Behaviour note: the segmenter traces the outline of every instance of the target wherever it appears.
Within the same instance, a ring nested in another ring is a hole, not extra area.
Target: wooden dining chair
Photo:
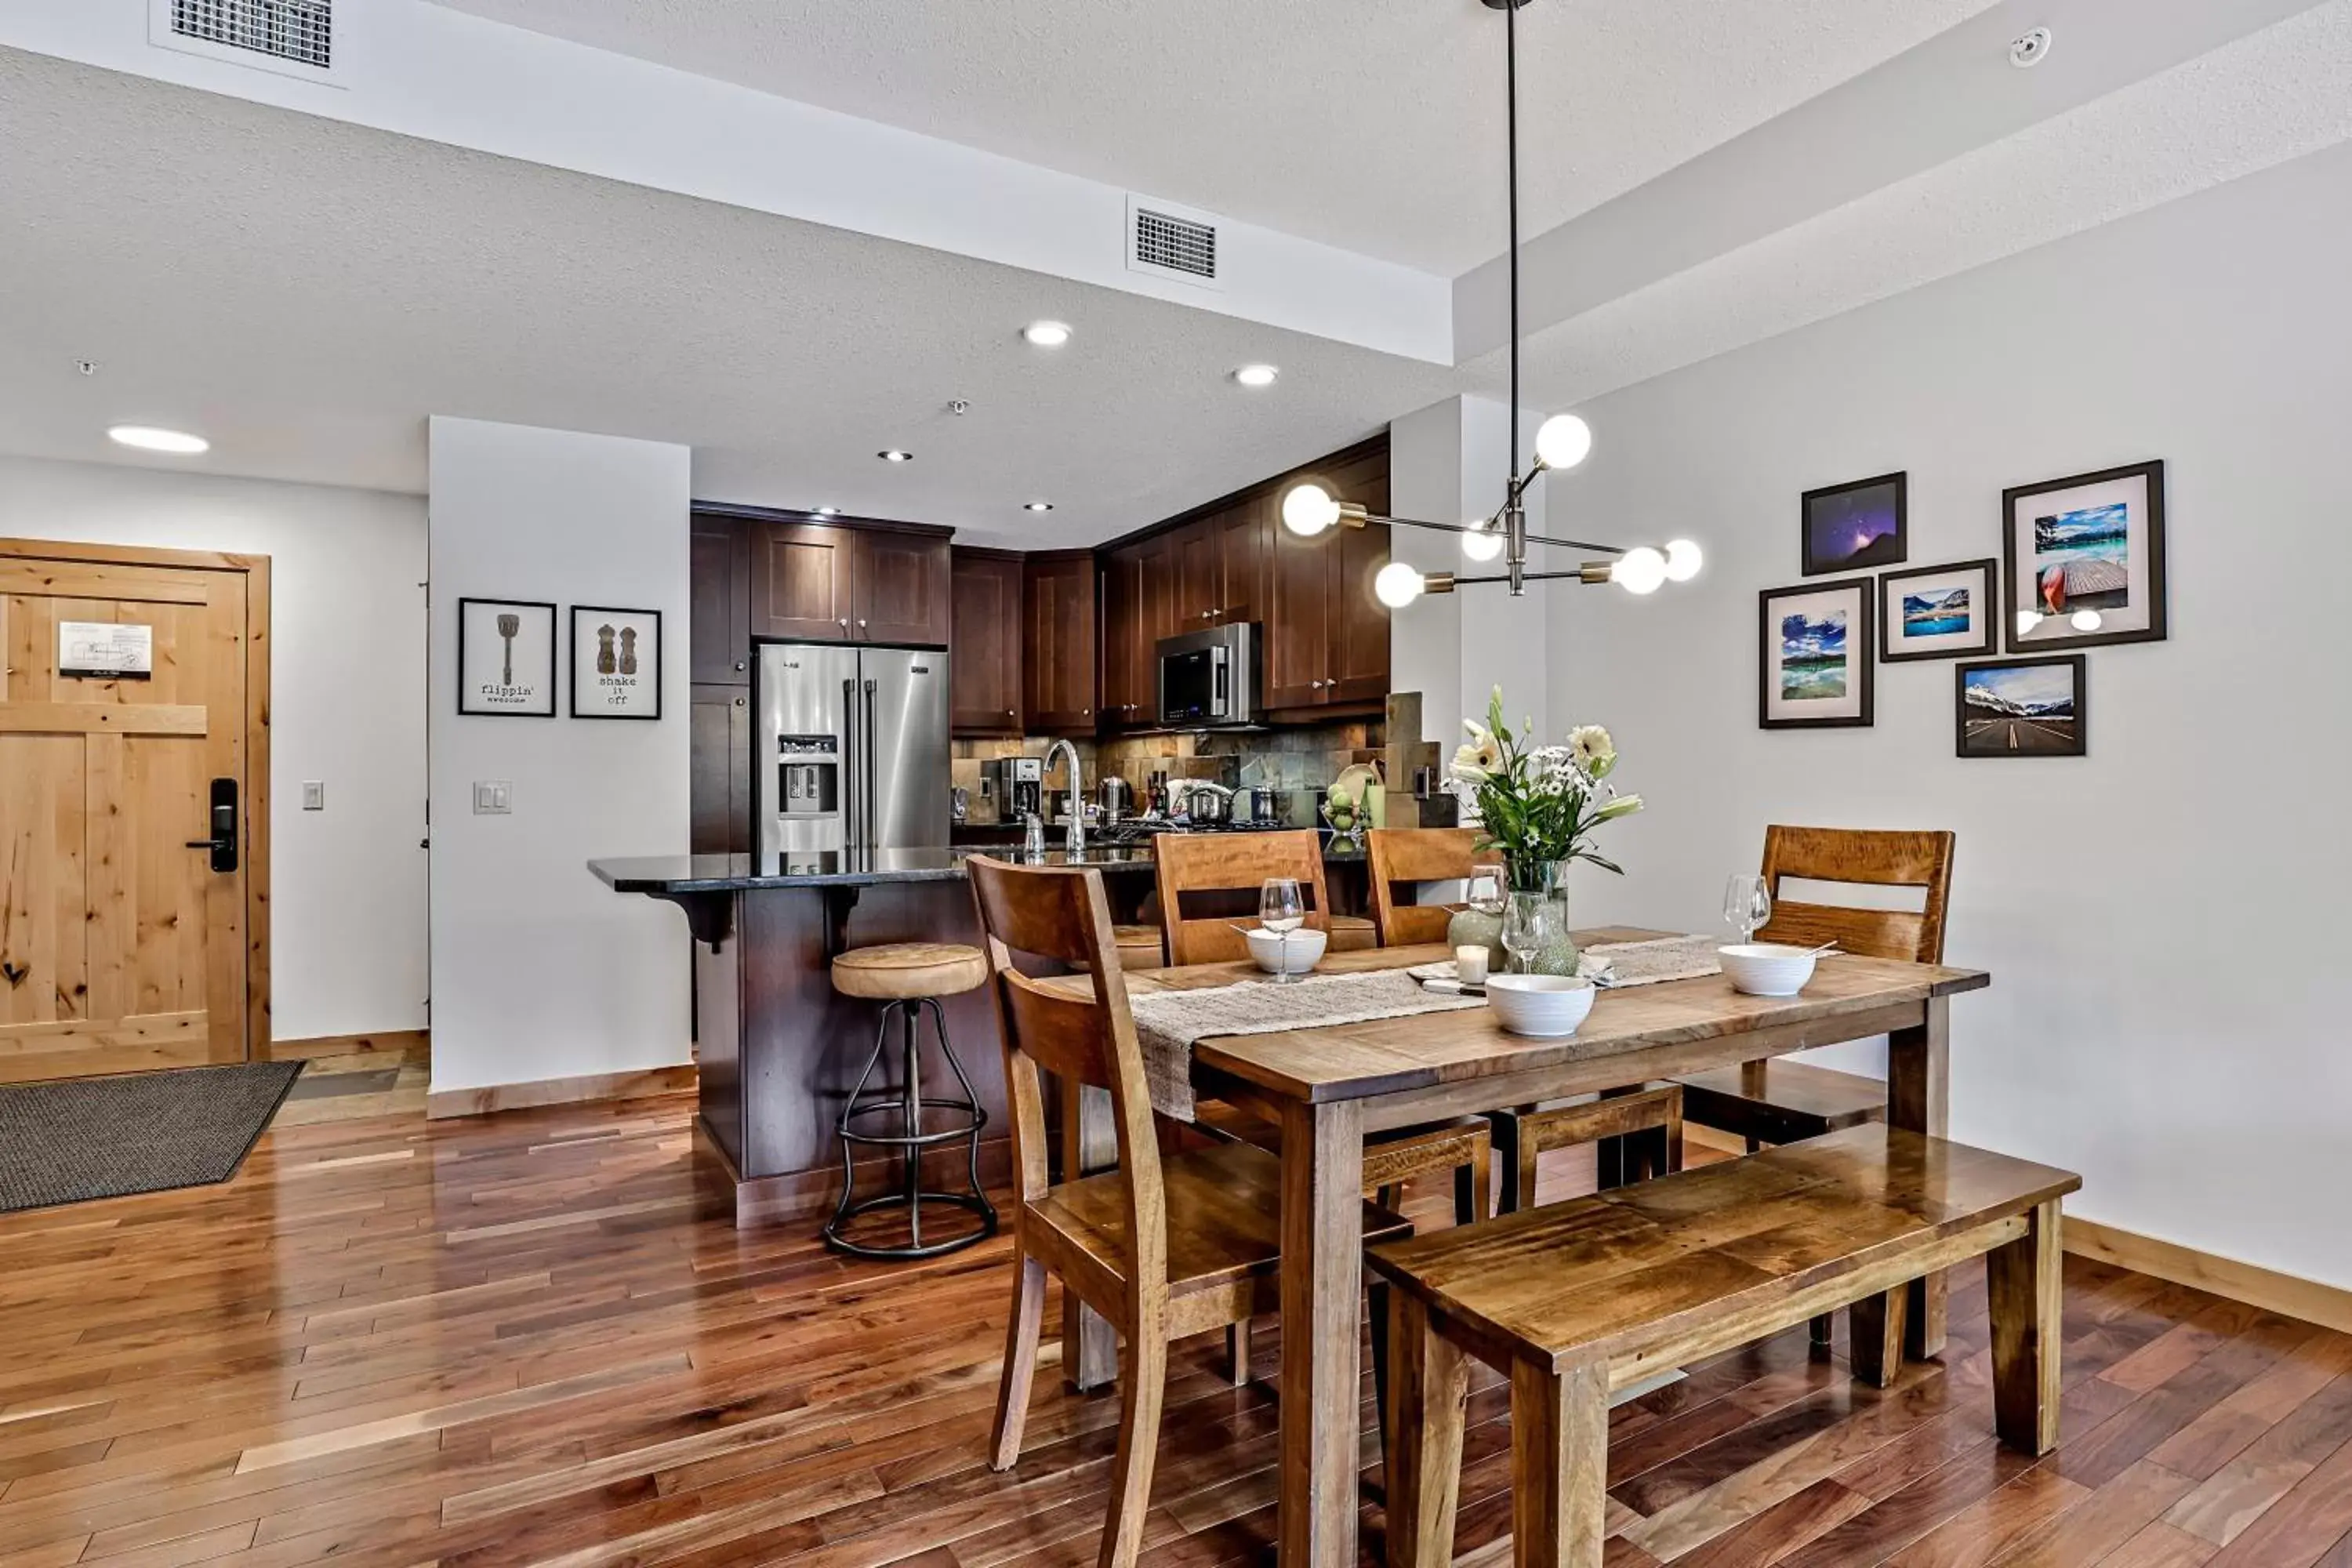
[[[1475,828],[1375,828],[1366,836],[1370,908],[1380,946],[1386,947],[1443,942],[1457,906],[1398,902],[1398,889],[1429,882],[1466,880],[1478,865],[1499,865],[1499,856],[1481,857],[1476,847],[1479,835]]]
[[[1298,880],[1308,905],[1307,925],[1328,931],[1328,895],[1319,834],[1305,830],[1222,835],[1160,835],[1153,840],[1160,909],[1173,965],[1246,960],[1251,956],[1239,925],[1255,922],[1255,896],[1267,879],[1288,877]],[[1491,1212],[1491,1131],[1484,1119],[1473,1117],[1395,1130],[1366,1138],[1365,1190],[1384,1211],[1400,1207],[1406,1181],[1445,1174],[1453,1181],[1455,1223],[1471,1224]],[[1280,1154],[1281,1128],[1218,1100],[1204,1100],[1196,1106],[1197,1124],[1212,1133]],[[1249,1323],[1237,1323],[1228,1335],[1230,1370],[1236,1385],[1249,1378]],[[1207,914],[1187,915],[1187,897],[1216,901]]]
[[[967,862],[988,958],[990,992],[998,1011],[1012,1128],[1014,1289],[991,1456],[992,1468],[1008,1470],[1017,1463],[1039,1352],[1046,1274],[1062,1281],[1067,1311],[1081,1300],[1113,1323],[1127,1349],[1119,1385],[1123,1402],[1099,1568],[1131,1568],[1139,1552],[1149,1503],[1171,1341],[1237,1322],[1277,1306],[1281,1245],[1279,1163],[1261,1149],[1232,1142],[1163,1157],[1155,1140],[1149,1089],[1099,870],[1021,867],[977,856]],[[1108,1092],[1118,1165],[1100,1174],[1050,1184],[1041,1070]],[[1075,997],[1015,967],[1015,956],[1067,966],[1091,977],[1091,995]],[[1409,1236],[1409,1225],[1367,1206],[1362,1218],[1367,1241]],[[1384,1291],[1374,1321],[1385,1320]]]

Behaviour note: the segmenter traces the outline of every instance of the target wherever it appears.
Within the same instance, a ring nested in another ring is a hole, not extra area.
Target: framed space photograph
[[[2168,637],[2163,464],[2153,461],[2004,490],[2005,637],[2010,653],[2163,639]]]
[[[1998,562],[1988,559],[1885,574],[1878,578],[1881,658],[1884,662],[1984,657],[1998,652],[1997,606]]]
[[[1765,591],[1759,595],[1759,726],[1765,729],[1866,726],[1873,724],[1874,612],[1878,592],[1874,578],[1863,577]]]
[[[2084,655],[2014,659],[1960,665],[1956,672],[1957,747],[1960,758],[2079,757],[2087,755],[2087,659]]]
[[[574,605],[571,611],[571,716],[581,719],[658,720],[661,716],[661,612]]]
[[[1811,576],[1900,564],[1907,560],[1907,474],[1898,472],[1806,492],[1802,496],[1802,574]]]
[[[556,607],[552,603],[462,598],[457,603],[458,713],[462,714],[551,718],[555,717]]]

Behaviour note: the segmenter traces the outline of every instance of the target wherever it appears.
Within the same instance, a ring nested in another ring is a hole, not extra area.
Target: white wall
[[[685,447],[434,416],[429,426],[430,672],[434,1087],[436,1092],[632,1070],[688,1060],[688,945],[679,912],[656,901],[611,893],[584,868],[590,858],[684,853],[688,847],[689,722],[687,651],[689,450]],[[558,712],[568,715],[568,606],[581,603],[659,610],[664,617],[663,717],[656,722],[467,716],[456,713],[456,616],[460,596],[553,601],[558,606]],[[474,780],[511,782],[511,815],[472,815]]]
[[[424,630],[425,504],[414,496],[222,478],[190,472],[0,457],[0,536],[266,554],[272,559],[271,865],[273,1036],[279,1040],[420,1027],[426,1023]],[[301,811],[301,781],[325,783],[325,810]]]
[[[1569,509],[1702,539],[1712,557],[1700,582],[1638,602],[1611,589],[1552,589],[1553,718],[1610,723],[1625,757],[1616,782],[1646,795],[1651,810],[1610,832],[1628,880],[1580,871],[1580,916],[1712,930],[1726,874],[1755,864],[1767,822],[1954,828],[1959,836],[1948,959],[1991,972],[1993,988],[1954,1003],[1953,1135],[2084,1172],[2079,1215],[2338,1286],[2352,1286],[2352,1229],[2341,1217],[2352,1158],[2342,1127],[2352,1090],[2347,721],[2345,586],[2352,578],[2345,429],[2352,405],[2352,151],[2328,152],[1618,393],[1588,408],[1598,445],[1584,469],[1550,480],[1554,515]],[[1897,468],[1909,471],[1912,564],[1999,555],[2001,488],[2157,457],[2168,462],[2171,640],[2091,650],[2088,759],[1962,762],[1955,757],[1951,664],[1881,667],[1874,730],[1765,732],[1756,727],[1758,591],[1799,581],[1799,492]]]
[[[1423,599],[1391,616],[1391,688],[1423,694],[1423,739],[1438,742],[1449,751],[1463,739],[1462,720],[1485,715],[1493,687],[1504,686],[1510,725],[1545,713],[1548,704],[1547,614],[1540,586],[1517,600],[1490,584]],[[1432,521],[1467,521],[1490,516],[1507,493],[1508,467],[1528,460],[1543,412],[1522,409],[1516,447],[1506,438],[1512,421],[1507,404],[1496,400],[1457,395],[1396,420],[1391,426],[1391,513]],[[1457,536],[1401,527],[1391,530],[1391,556],[1430,573],[1501,574],[1504,561],[1475,563],[1464,556]],[[1547,533],[1547,499],[1538,485],[1525,497],[1529,532]],[[1528,558],[1531,571],[1553,569],[1553,552],[1533,545]]]

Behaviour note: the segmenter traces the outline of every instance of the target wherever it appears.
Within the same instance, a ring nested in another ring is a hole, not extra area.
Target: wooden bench
[[[1609,1411],[1612,1392],[1843,1307],[1851,1307],[1855,1374],[1885,1387],[1900,1369],[1906,1283],[1979,1255],[1988,1255],[1996,1428],[2007,1445],[2037,1457],[2057,1444],[2061,1279],[2060,1199],[2081,1185],[2075,1174],[1873,1123],[1747,1158],[1372,1248],[1370,1265],[1393,1286],[1389,1511],[1390,1568],[1444,1568],[1451,1561],[1470,1355],[1511,1376],[1515,1562],[1523,1568],[1596,1568],[1602,1562]]]

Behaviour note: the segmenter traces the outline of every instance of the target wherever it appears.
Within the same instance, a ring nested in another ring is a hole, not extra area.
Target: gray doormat
[[[204,1067],[0,1087],[0,1214],[221,1182],[235,1173],[304,1068],[298,1060]]]

